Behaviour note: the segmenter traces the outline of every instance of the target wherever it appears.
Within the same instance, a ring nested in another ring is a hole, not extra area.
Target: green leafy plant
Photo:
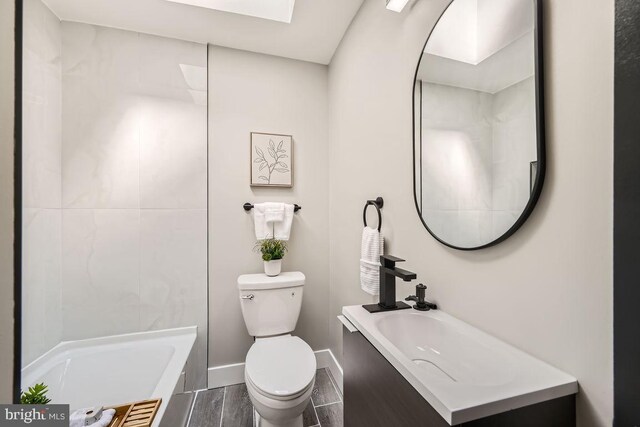
[[[22,404],[48,404],[51,400],[45,396],[48,391],[48,386],[43,383],[39,383],[29,388],[27,392],[22,391],[20,399]]]
[[[255,250],[261,252],[263,261],[271,261],[283,259],[288,249],[286,242],[278,239],[271,238],[256,242]]]

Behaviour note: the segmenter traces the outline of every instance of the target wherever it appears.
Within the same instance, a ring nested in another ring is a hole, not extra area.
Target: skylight
[[[280,22],[290,23],[292,18],[295,2],[295,0],[166,0],[172,2],[201,7],[215,10],[233,13],[277,21]]]
[[[517,0],[459,0],[452,3],[442,16],[429,39],[425,52],[435,55],[474,65],[478,65],[483,61],[533,30],[533,8],[530,2],[525,2]]]

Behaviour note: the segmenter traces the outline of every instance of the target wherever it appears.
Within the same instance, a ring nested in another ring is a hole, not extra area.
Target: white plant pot
[[[282,262],[281,258],[280,260],[264,261],[264,267],[265,273],[266,275],[271,277],[279,275],[281,272]]]

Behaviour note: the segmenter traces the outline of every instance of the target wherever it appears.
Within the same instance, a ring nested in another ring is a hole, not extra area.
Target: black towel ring
[[[371,204],[376,208],[378,215],[379,222],[378,223],[378,231],[381,231],[382,220],[381,209],[384,204],[383,197],[378,197],[374,200],[367,200],[363,212],[363,218],[364,226],[367,227],[367,222],[366,217],[367,209]]]

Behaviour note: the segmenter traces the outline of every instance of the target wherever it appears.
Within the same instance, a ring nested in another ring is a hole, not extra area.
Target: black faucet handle
[[[435,310],[437,309],[437,305],[429,302],[425,300],[425,294],[427,287],[421,283],[416,286],[416,296],[410,296],[406,298],[407,301],[411,300],[416,302],[413,308],[420,311],[424,311]]]
[[[381,255],[380,258],[380,262],[384,267],[391,268],[395,267],[395,263],[399,262],[403,262],[406,260],[390,255]]]

